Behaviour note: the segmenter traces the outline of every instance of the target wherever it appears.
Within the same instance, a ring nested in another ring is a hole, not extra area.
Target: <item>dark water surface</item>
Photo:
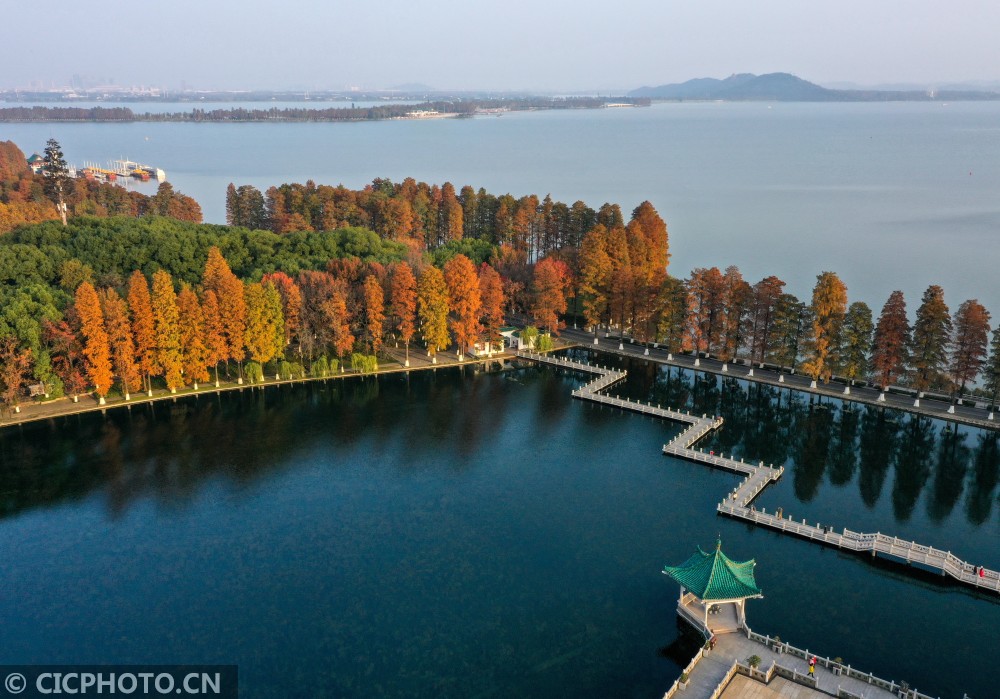
[[[1000,626],[1000,602],[962,588],[718,517],[713,508],[737,477],[663,456],[659,448],[679,427],[570,399],[582,376],[537,368],[480,374],[469,368],[267,389],[143,406],[0,431],[0,572],[3,663],[239,663],[244,696],[661,696],[689,657],[674,616],[677,589],[659,571],[722,536],[726,552],[737,558],[757,557],[757,578],[767,597],[748,603],[749,623],[757,629],[947,697],[990,697],[992,680],[982,671],[999,657],[989,640]],[[761,504],[854,529],[890,532],[947,548],[977,562],[1000,565],[997,437],[888,413],[844,412],[838,403],[810,408],[807,400],[735,382],[701,381],[635,362],[623,392],[679,401],[727,416],[713,446],[789,465],[784,480],[762,496]]]

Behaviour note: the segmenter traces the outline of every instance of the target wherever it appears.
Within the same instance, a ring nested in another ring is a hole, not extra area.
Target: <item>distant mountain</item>
[[[735,74],[722,80],[711,78],[698,78],[678,84],[671,84],[654,87],[643,87],[628,93],[629,97],[649,97],[654,99],[677,100],[734,100],[811,101],[823,101],[837,99],[831,95],[837,91],[831,91],[787,73],[773,73],[758,76],[751,74]]]
[[[891,90],[838,90],[825,88],[787,73],[772,73],[763,75],[735,74],[725,79],[699,78],[681,83],[639,88],[628,93],[628,97],[644,97],[660,100],[782,101],[828,102],[837,101],[897,101],[968,100],[1000,100],[1000,93],[996,92],[968,90],[942,90],[938,91],[922,90],[895,91]]]

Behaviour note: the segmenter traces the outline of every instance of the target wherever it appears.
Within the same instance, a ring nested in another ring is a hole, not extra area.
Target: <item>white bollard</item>
[[[668,351],[667,360],[669,361],[673,361],[673,357],[671,352],[670,354]]]
[[[595,337],[593,343],[594,345],[598,345],[599,343],[599,341],[597,337]]]
[[[754,369],[752,368],[749,369],[747,376],[749,377],[753,377],[754,375]]]
[[[845,386],[844,393],[844,395],[850,395],[851,393],[850,386]]]
[[[817,384],[816,380],[812,380],[810,383],[810,389],[815,389],[817,388]]]
[[[991,420],[990,421],[994,420],[994,414],[991,410],[988,415],[987,420]]]
[[[701,366],[700,365],[700,358],[696,357],[694,362],[694,366],[697,367]]]
[[[620,342],[618,348],[619,350],[623,350],[623,344],[624,343]]]
[[[880,392],[880,393],[877,399],[878,402],[884,402],[886,401],[885,394],[884,392]]]
[[[647,346],[644,351],[644,356],[649,356],[649,349]]]
[[[784,374],[779,374],[779,378],[778,379],[779,383],[784,383]]]
[[[728,372],[728,363],[723,363],[721,371],[724,372]]]
[[[949,413],[947,414],[954,414],[955,412],[955,407],[954,405],[950,405],[947,412]]]
[[[916,399],[915,400],[913,406],[916,407],[920,407],[920,399],[918,398]]]

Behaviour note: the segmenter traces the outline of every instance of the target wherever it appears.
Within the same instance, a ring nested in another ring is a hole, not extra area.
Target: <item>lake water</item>
[[[198,662],[239,664],[243,696],[508,696],[657,697],[672,683],[692,652],[675,619],[676,587],[659,572],[721,536],[726,552],[738,559],[755,557],[764,599],[748,602],[749,623],[758,629],[944,697],[991,697],[1000,601],[924,576],[718,517],[713,508],[738,477],[661,455],[661,446],[679,426],[570,399],[582,376],[541,368],[486,373],[467,368],[254,390],[79,416],[0,431],[0,512],[2,663]],[[783,481],[763,494],[762,504],[841,526],[896,533],[950,548],[978,562],[1000,564],[997,436],[877,411],[846,412],[836,401],[810,407],[808,398],[631,361],[624,393],[720,413],[728,419],[710,446],[788,465]]]
[[[26,151],[41,150],[49,136],[59,139],[70,162],[102,161],[123,156],[163,168],[176,188],[200,200],[208,222],[225,222],[224,195],[228,182],[266,187],[293,180],[361,187],[376,177],[481,186],[494,193],[547,194],[568,203],[581,199],[595,207],[606,201],[621,203],[626,212],[648,198],[669,223],[673,274],[684,277],[693,267],[737,264],[751,282],[773,273],[787,281],[791,292],[808,299],[817,274],[832,269],[846,282],[852,300],[865,300],[877,313],[893,289],[904,290],[912,312],[928,284],[940,283],[953,310],[966,298],[978,298],[1000,318],[1000,102],[860,104],[756,103],[661,104],[642,109],[523,112],[474,119],[312,124],[0,124],[0,139],[12,139]]]

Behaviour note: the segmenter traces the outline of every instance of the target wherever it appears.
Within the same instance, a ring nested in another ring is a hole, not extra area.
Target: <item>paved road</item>
[[[753,376],[748,376],[751,366],[742,364],[729,363],[727,372],[723,372],[723,363],[715,359],[701,357],[698,368],[694,366],[695,356],[685,354],[674,354],[672,360],[667,359],[668,354],[666,349],[649,347],[649,356],[643,355],[647,347],[637,342],[632,344],[626,337],[619,350],[620,340],[616,337],[605,337],[603,330],[598,334],[599,345],[593,345],[594,334],[574,329],[564,329],[561,336],[565,340],[577,342],[581,345],[605,352],[634,357],[694,370],[726,375],[855,402],[888,407],[904,411],[989,429],[1000,430],[1000,413],[992,415],[994,419],[990,420],[988,410],[968,404],[954,406],[954,414],[948,413],[950,402],[929,397],[921,398],[919,408],[914,405],[915,396],[901,393],[886,392],[884,402],[878,402],[880,391],[874,388],[852,386],[849,395],[844,394],[845,387],[843,383],[832,382],[828,384],[819,383],[817,389],[810,389],[810,377],[795,374],[783,373],[783,383],[779,381],[779,371],[753,366]]]

